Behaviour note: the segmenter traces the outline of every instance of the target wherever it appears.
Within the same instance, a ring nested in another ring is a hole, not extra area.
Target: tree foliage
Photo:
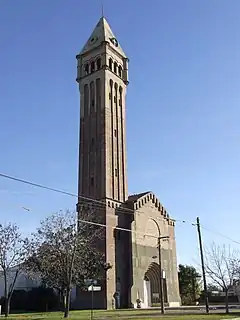
[[[195,303],[198,298],[199,298],[201,290],[200,281],[201,276],[196,270],[193,266],[185,265],[181,265],[180,263],[179,268],[179,284],[180,294],[182,302],[182,304],[186,305],[190,305]]]
[[[32,251],[32,242],[28,238],[24,238],[19,231],[19,228],[14,224],[9,223],[5,225],[0,224],[0,266],[2,270],[2,276],[4,280],[4,285],[5,317],[7,317],[9,313],[10,309],[10,304],[12,296],[17,279],[18,276],[22,270],[24,261],[29,257]]]
[[[214,242],[206,252],[206,272],[208,276],[212,281],[214,283],[222,289],[225,293],[226,313],[229,313],[228,298],[229,289],[233,288],[235,281],[239,279],[239,253],[235,250],[231,249],[231,247],[226,247],[225,245],[221,246],[217,245]]]
[[[53,288],[57,289],[61,296],[65,296],[65,316],[67,318],[70,304],[70,296],[71,290],[74,286],[83,287],[85,279],[99,278],[105,266],[103,254],[95,248],[95,244],[99,238],[100,241],[103,231],[89,224],[77,223],[76,213],[68,211],[54,214],[41,222],[41,226],[37,231],[36,237],[37,241],[36,250],[33,256],[26,262],[26,269],[33,274],[40,274],[43,283]]]

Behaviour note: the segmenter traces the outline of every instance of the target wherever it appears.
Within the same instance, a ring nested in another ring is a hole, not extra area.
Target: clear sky
[[[120,43],[130,60],[129,71],[130,81],[127,100],[127,136],[129,192],[134,193],[152,189],[175,219],[194,221],[198,215],[203,224],[212,230],[219,231],[239,241],[240,209],[239,185],[240,181],[240,125],[240,36],[240,0],[152,0],[148,1],[126,0],[119,1],[43,0],[0,1],[0,172],[16,176],[54,187],[77,193],[79,121],[79,94],[76,79],[76,55],[85,43],[101,15],[101,6],[103,1],[105,15]],[[59,209],[74,208],[77,199],[44,191],[0,178],[0,221],[17,221],[25,231],[33,229],[41,218]],[[179,262],[186,263],[195,263],[198,259],[196,231],[192,225],[178,222],[176,232]],[[204,231],[204,244],[208,245],[212,241],[228,243],[226,239]],[[31,212],[22,211],[22,206],[31,208]]]

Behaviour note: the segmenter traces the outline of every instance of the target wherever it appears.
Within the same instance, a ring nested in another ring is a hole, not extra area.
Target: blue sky
[[[129,189],[130,193],[152,190],[175,219],[193,221],[199,216],[203,224],[210,229],[221,232],[239,241],[240,205],[239,189],[240,179],[239,167],[240,161],[240,111],[239,107],[240,95],[240,44],[239,40],[240,22],[239,18],[240,4],[239,0],[180,0],[152,0],[141,3],[136,0],[122,0],[119,7],[115,1],[43,0],[39,1],[25,0],[19,1],[9,0],[0,2],[0,37],[1,41],[0,58],[0,144],[1,148],[0,171],[5,173],[76,193],[77,186],[79,113],[79,94],[76,79],[76,55],[90,35],[101,14],[101,6],[103,1],[105,14],[114,32],[130,59],[129,72],[130,80],[127,99],[127,138]],[[66,208],[74,208],[77,199],[26,186],[0,178],[0,199],[1,221],[15,221],[26,231],[34,228],[40,219],[52,212]],[[178,223],[176,229],[179,263],[198,263],[197,241],[195,228],[189,224]],[[204,242],[206,246],[214,240],[220,243],[228,243],[226,239],[204,231]],[[32,208],[32,212],[22,211],[21,206]]]

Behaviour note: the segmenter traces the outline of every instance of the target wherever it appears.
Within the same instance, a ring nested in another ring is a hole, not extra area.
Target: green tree
[[[102,238],[102,232],[101,228],[89,224],[79,223],[76,218],[76,213],[68,211],[54,214],[42,221],[35,238],[37,239],[35,252],[25,265],[28,274],[36,275],[40,275],[43,283],[49,287],[57,289],[64,305],[64,317],[68,317],[69,313],[71,291],[74,286],[83,287],[85,279],[95,279],[100,277],[103,272],[109,268],[109,265],[105,263],[104,255],[96,249],[95,243]]]
[[[179,285],[181,300],[183,305],[188,305],[195,304],[196,301],[199,297],[201,292],[201,288],[200,281],[201,276],[196,270],[193,266],[179,264]]]

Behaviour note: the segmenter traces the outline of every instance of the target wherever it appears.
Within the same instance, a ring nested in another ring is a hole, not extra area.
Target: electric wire
[[[0,173],[0,177],[4,178],[25,184],[35,187],[58,193],[84,200],[88,203],[90,203],[89,202],[97,204],[95,208],[104,208],[106,207],[106,203],[100,200],[93,199],[85,196],[80,196],[70,192],[54,188],[44,185],[16,177],[2,173]],[[201,224],[201,227],[207,231],[214,234],[221,236],[236,244],[240,245],[240,242],[235,240],[228,236],[222,233],[214,231],[208,228]],[[124,208],[118,207],[119,212],[120,210],[124,211],[124,213],[129,212],[127,213],[134,214],[135,210],[128,208]],[[176,222],[187,223],[193,225],[191,226],[196,226],[196,223],[191,222],[186,220],[180,220],[172,219]],[[120,229],[125,231],[139,233],[139,232],[129,230],[129,229],[120,228]],[[142,210],[137,210],[137,213],[144,214],[146,217],[146,213],[141,211]],[[96,224],[93,222],[83,220],[87,223]],[[148,216],[149,219],[154,218],[155,220],[155,217]],[[156,236],[150,235],[146,235],[149,236],[155,237]],[[109,227],[105,225],[104,225],[100,225],[102,226]],[[116,229],[118,228],[117,226]]]
[[[106,203],[100,200],[93,199],[85,196],[79,195],[66,191],[54,188],[30,181],[29,181],[25,179],[18,178],[13,176],[1,173],[0,172],[0,177],[1,177],[32,186],[43,189],[62,194],[77,198],[79,199],[86,200],[86,203],[92,202],[91,203],[99,204],[99,208],[103,208],[106,207]],[[119,211],[123,211],[124,213],[128,212],[132,214],[136,213],[135,212],[135,210],[129,208],[125,208],[119,207],[116,209]],[[138,209],[137,212],[146,216],[146,213],[145,213]],[[154,218],[152,217],[148,216],[150,217],[148,218]],[[177,220],[172,219],[175,221]]]

